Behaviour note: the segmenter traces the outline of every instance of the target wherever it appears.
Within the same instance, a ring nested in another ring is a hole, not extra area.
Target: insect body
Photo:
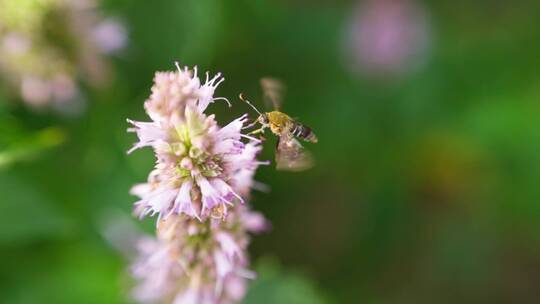
[[[240,98],[254,109],[260,116],[250,125],[247,128],[251,127],[258,123],[262,126],[249,134],[263,133],[268,127],[278,138],[276,149],[276,161],[277,169],[284,170],[298,171],[310,168],[313,164],[313,159],[310,153],[306,151],[296,138],[309,142],[315,143],[319,140],[310,128],[292,118],[286,114],[277,110],[280,104],[281,96],[280,92],[282,85],[276,80],[268,78],[263,78],[261,82],[266,100],[270,99],[273,105],[276,110],[269,112],[262,113],[255,107],[240,93]]]
[[[282,136],[286,133],[298,138],[302,139],[306,141],[315,143],[319,140],[317,138],[310,128],[299,122],[293,119],[286,114],[282,112],[278,111],[271,111],[263,114],[268,122],[268,126],[273,133],[278,136]]]
[[[307,126],[296,121],[293,121],[294,123],[292,130],[292,134],[297,137],[309,142],[316,143],[318,142],[318,139],[310,127]]]

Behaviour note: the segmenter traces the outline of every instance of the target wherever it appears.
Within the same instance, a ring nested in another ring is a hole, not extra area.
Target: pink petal
[[[175,201],[173,209],[179,214],[184,213],[189,216],[199,218],[193,206],[190,193],[192,188],[192,182],[188,180],[184,182],[181,186]]]

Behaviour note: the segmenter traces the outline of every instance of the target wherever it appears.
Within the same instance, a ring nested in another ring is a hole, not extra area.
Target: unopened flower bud
[[[190,170],[193,169],[193,165],[191,159],[189,157],[185,157],[181,160],[180,165],[180,167],[186,170]]]

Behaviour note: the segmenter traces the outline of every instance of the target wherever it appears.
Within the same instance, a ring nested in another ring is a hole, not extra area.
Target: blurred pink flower
[[[138,240],[137,247],[139,256],[131,269],[133,277],[139,281],[138,287],[134,290],[133,295],[136,299],[142,302],[154,302],[160,300],[167,294],[173,292],[176,288],[175,283],[175,278],[185,275],[183,267],[172,258],[173,247],[175,244],[166,242],[165,240],[159,240],[149,237],[143,237]]]
[[[171,217],[158,223],[157,239],[142,237],[139,242],[139,256],[132,267],[132,272],[138,283],[133,293],[135,299],[144,303],[160,301],[168,298],[173,303],[236,303],[242,299],[246,291],[246,279],[255,279],[255,274],[248,269],[248,260],[246,254],[246,249],[249,239],[247,232],[255,232],[244,226],[242,220],[243,216],[253,216],[261,221],[257,226],[264,226],[266,219],[255,215],[244,206],[238,206],[235,213],[230,216],[227,221],[213,220],[203,223],[197,220],[175,217]]]
[[[401,74],[415,68],[425,59],[430,39],[430,29],[425,10],[412,0],[367,0],[360,3],[354,11],[347,30],[346,49],[350,59],[347,63],[352,63],[351,68],[356,72],[369,75],[390,75]]]
[[[21,83],[21,94],[24,99],[30,104],[38,107],[47,103],[52,95],[51,87],[47,81],[34,77],[25,77]]]
[[[3,37],[2,42],[2,48],[7,54],[16,56],[23,55],[29,51],[31,44],[28,38],[16,32],[9,32]]]
[[[126,29],[123,23],[113,18],[109,18],[100,22],[93,30],[93,38],[99,50],[103,53],[108,54],[112,54],[122,49],[126,46],[128,37]]]
[[[124,47],[127,41],[127,35],[124,26],[116,20],[102,18],[97,5],[98,0],[72,0],[22,1],[0,0],[0,75],[26,103],[34,108],[50,107],[64,114],[76,114],[83,109],[82,103],[84,99],[79,89],[78,80],[94,86],[104,86],[110,78],[110,67],[104,55],[116,52]],[[55,32],[53,40],[48,32]]]

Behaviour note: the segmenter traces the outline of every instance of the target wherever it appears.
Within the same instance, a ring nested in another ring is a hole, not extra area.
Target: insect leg
[[[256,125],[258,122],[259,121],[255,120],[253,122],[246,126],[242,127],[242,129],[249,129]]]
[[[247,134],[252,135],[260,133],[263,133],[266,127],[264,126],[260,128],[249,133]]]

